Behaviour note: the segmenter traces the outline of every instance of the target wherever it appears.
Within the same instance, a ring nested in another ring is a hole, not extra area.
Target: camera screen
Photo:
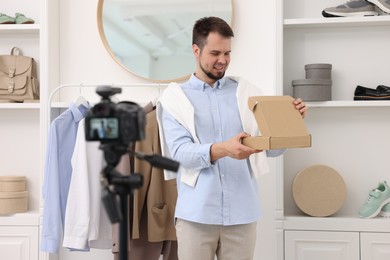
[[[106,118],[91,118],[89,124],[90,124],[89,139],[92,140],[111,140],[118,139],[119,137],[119,125],[118,118],[113,117],[110,117]]]

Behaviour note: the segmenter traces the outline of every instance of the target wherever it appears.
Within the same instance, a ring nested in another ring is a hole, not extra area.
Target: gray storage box
[[[316,63],[318,64],[309,64],[305,65],[306,79],[331,79],[331,74],[332,64],[320,63]]]
[[[293,90],[293,94],[294,98],[300,98],[305,101],[327,101],[331,100],[331,91],[332,81],[329,79],[301,79],[299,80],[293,80],[292,82]]]

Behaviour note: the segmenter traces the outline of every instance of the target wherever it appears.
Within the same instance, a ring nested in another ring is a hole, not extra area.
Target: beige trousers
[[[178,256],[179,260],[214,260],[216,255],[218,260],[253,260],[256,238],[256,231],[257,222],[248,224],[228,226],[216,225],[210,225],[202,224],[186,221],[181,219],[177,219],[176,226],[176,231],[178,243]]]

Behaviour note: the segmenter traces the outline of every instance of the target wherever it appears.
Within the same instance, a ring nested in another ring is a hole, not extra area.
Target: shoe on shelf
[[[390,100],[390,88],[388,87],[383,85],[379,85],[376,89],[368,88],[359,85],[355,88],[354,95],[354,100]]]
[[[390,203],[387,203],[386,205],[382,207],[381,211],[379,212],[379,216],[386,217],[390,218]]]
[[[19,13],[17,13],[16,12],[15,17],[16,24],[33,24],[36,22],[32,19],[27,17],[23,14]]]
[[[359,211],[359,216],[362,218],[371,218],[376,217],[379,213],[383,206],[390,202],[390,189],[386,181],[379,183],[377,188],[374,189],[369,192],[369,195],[367,200],[362,206]]]
[[[369,2],[375,5],[384,12],[386,13],[390,13],[390,0],[366,0]]]
[[[350,0],[345,3],[334,7],[325,8],[322,12],[323,17],[349,17],[356,16],[354,17],[365,16],[377,16],[379,12],[377,12],[374,4],[365,0]],[[387,1],[385,2],[390,1],[390,0],[385,0]]]
[[[383,93],[387,92],[390,93],[390,87],[388,86],[382,85],[378,85],[376,89],[378,91]]]
[[[16,23],[15,18],[14,18],[2,13],[0,13],[0,24],[14,24]]]

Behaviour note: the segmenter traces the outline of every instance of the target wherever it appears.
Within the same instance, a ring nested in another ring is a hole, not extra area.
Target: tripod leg
[[[128,203],[128,193],[124,192],[125,193],[120,193],[120,202],[122,214],[122,218],[120,222],[120,242],[119,247],[120,245],[119,256],[119,260],[128,260],[128,218],[129,214]]]

